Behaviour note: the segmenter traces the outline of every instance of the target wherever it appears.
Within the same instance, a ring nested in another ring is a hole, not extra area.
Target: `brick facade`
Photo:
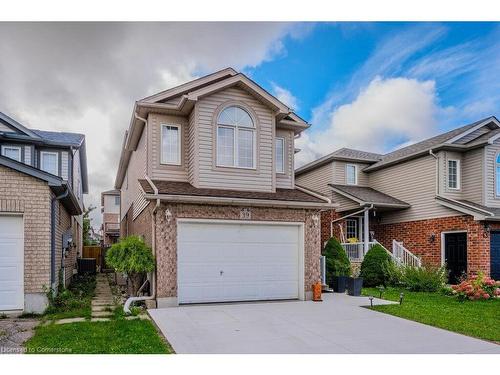
[[[156,214],[156,244],[155,255],[157,262],[157,298],[177,297],[177,218],[186,218],[240,220],[241,206],[225,206],[186,204],[172,204],[162,203]],[[314,223],[313,216],[319,214],[319,210],[290,209],[251,207],[251,221],[276,221],[299,222],[305,223],[304,244],[305,269],[304,284],[306,294],[311,291],[312,284],[320,280],[319,258],[320,254],[320,230],[319,223]],[[123,232],[128,228],[128,235],[135,234],[144,235],[146,243],[151,244],[151,211],[155,202],[151,202],[147,208],[133,221],[129,220],[127,215],[122,221],[121,225]],[[168,223],[165,213],[168,208],[172,215]]]
[[[24,221],[24,293],[44,293],[44,286],[50,286],[50,254],[51,236],[50,232],[51,202],[51,190],[45,182],[11,169],[0,166],[0,214],[4,212],[22,214]]]
[[[489,275],[490,271],[490,235],[482,222],[475,221],[472,216],[464,215],[432,219],[388,224],[378,224],[372,216],[370,223],[370,229],[374,234],[375,239],[384,245],[387,249],[391,250],[393,239],[403,243],[406,248],[422,259],[423,264],[441,265],[442,261],[441,232],[467,231],[467,259],[468,273],[473,274],[481,271]],[[323,244],[330,236],[330,222],[341,216],[333,210],[322,212],[321,235]],[[341,238],[339,226],[336,222],[333,226],[333,233],[336,238]],[[500,223],[491,223],[491,230],[500,229]],[[339,222],[343,226],[345,232],[345,222]]]

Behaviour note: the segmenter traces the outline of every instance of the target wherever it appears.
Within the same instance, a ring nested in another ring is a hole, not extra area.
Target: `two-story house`
[[[297,185],[316,190],[329,196],[340,207],[322,214],[322,241],[333,235],[340,238],[352,259],[359,259],[376,240],[381,243],[397,257],[406,257],[405,262],[415,264],[420,262],[437,265],[446,264],[450,272],[450,280],[454,282],[465,273],[484,272],[500,280],[500,184],[500,124],[495,117],[490,117],[382,155],[349,149],[341,149],[299,168],[295,172]]]
[[[104,247],[108,247],[117,242],[120,234],[120,191],[116,189],[107,191],[101,193],[101,210],[103,219],[101,228],[102,236],[102,242]]]
[[[0,311],[9,311],[44,312],[48,302],[46,293],[49,288],[57,289],[59,283],[69,284],[73,275],[77,256],[81,254],[82,238],[82,226],[83,194],[88,192],[85,144],[85,136],[80,134],[45,131],[29,129],[6,115],[0,112]]]
[[[125,135],[115,186],[121,193],[121,237],[138,233],[151,245],[156,259],[156,276],[152,283],[158,307],[183,303],[306,298],[310,298],[312,285],[320,280],[320,210],[331,207],[329,199],[294,185],[294,138],[310,126],[285,105],[243,74],[228,68],[140,100],[135,103],[129,128]]]

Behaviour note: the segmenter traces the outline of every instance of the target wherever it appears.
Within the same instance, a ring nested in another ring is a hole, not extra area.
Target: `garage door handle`
[[[221,270],[220,272],[220,276],[222,276],[224,272],[224,271]]]

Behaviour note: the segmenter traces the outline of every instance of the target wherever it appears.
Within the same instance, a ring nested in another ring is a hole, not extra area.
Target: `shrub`
[[[155,264],[151,249],[146,245],[141,237],[137,236],[129,236],[112,245],[106,254],[106,263],[119,272],[126,273],[132,284],[133,294],[136,295],[138,290],[140,287],[146,273],[154,270]]]
[[[327,242],[324,249],[323,254],[326,258],[326,276],[327,284],[331,285],[332,281],[335,276],[350,276],[351,267],[350,262],[346,253],[339,241],[336,238],[332,237]]]
[[[406,288],[412,291],[433,292],[439,291],[446,285],[447,277],[447,272],[445,267],[425,266],[421,267],[403,266],[402,270],[400,283]]]
[[[52,290],[47,291],[47,296],[49,300],[49,305],[44,313],[50,314],[86,308],[90,303],[90,301],[95,292],[96,282],[95,275],[76,275],[68,288],[64,288],[64,284],[60,283],[57,294]]]
[[[469,299],[470,300],[486,300],[492,298],[500,298],[500,282],[484,276],[483,272],[479,272],[477,276],[473,276],[457,285],[452,285],[452,294],[456,296],[461,300]]]
[[[392,265],[392,261],[391,257],[381,245],[375,244],[366,254],[361,265],[360,275],[363,279],[364,285],[370,287],[381,285],[386,286],[390,278]]]

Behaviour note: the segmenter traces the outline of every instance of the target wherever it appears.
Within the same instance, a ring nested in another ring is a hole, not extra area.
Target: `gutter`
[[[226,205],[249,205],[253,206],[278,207],[303,208],[320,208],[331,207],[333,208],[337,205],[330,203],[320,203],[297,201],[271,200],[261,199],[231,198],[215,197],[183,195],[153,194],[145,193],[145,199],[155,199],[168,200],[173,202],[198,203],[202,202],[207,203],[214,203]]]

